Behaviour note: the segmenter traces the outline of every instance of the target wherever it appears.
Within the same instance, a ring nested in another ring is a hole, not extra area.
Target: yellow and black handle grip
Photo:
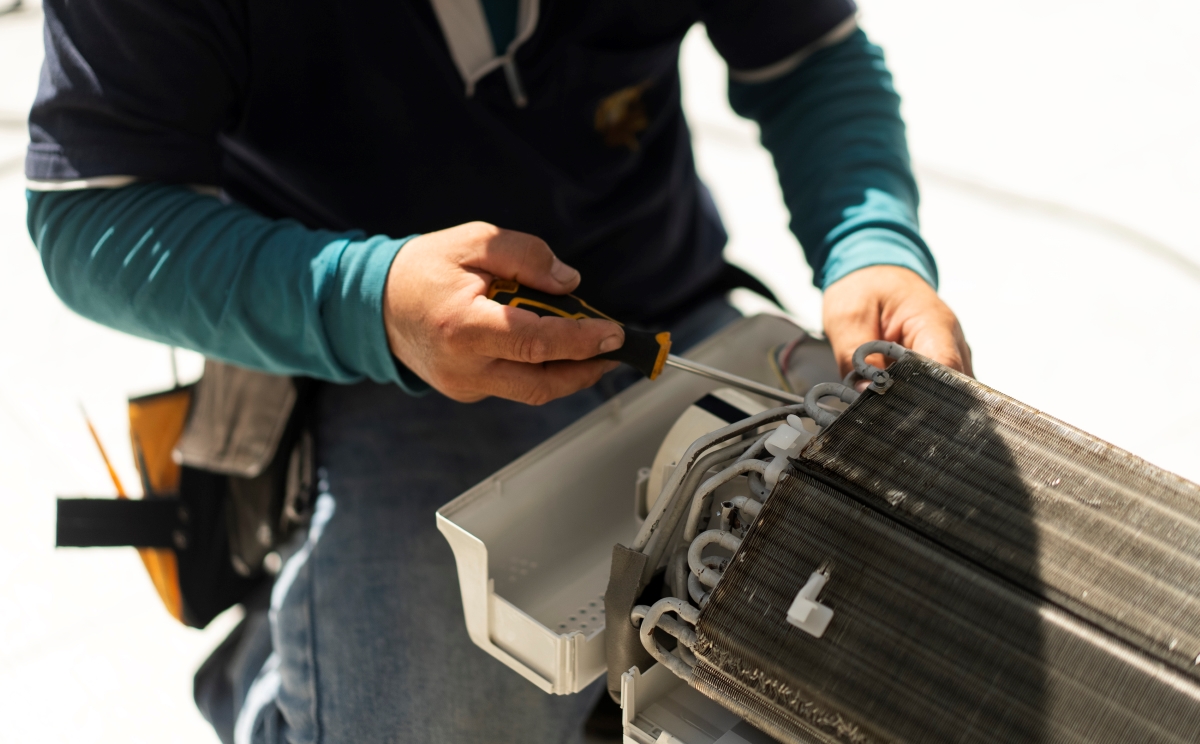
[[[628,364],[652,380],[660,374],[667,359],[671,345],[670,332],[656,333],[629,328],[573,295],[553,295],[523,286],[514,281],[497,279],[489,287],[488,298],[505,305],[525,309],[542,316],[557,316],[570,319],[597,318],[611,321],[623,326],[625,334],[625,344],[617,350],[598,355],[599,358],[608,359]]]

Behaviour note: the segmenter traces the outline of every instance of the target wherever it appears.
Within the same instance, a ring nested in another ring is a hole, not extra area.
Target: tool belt
[[[314,381],[267,374],[208,360],[198,383],[128,400],[131,442],[145,496],[141,499],[59,498],[56,543],[60,547],[136,546],[159,595],[170,614],[184,624],[202,629],[219,613],[237,603],[278,568],[279,558],[272,551],[308,521],[313,493],[313,443],[306,416]]]

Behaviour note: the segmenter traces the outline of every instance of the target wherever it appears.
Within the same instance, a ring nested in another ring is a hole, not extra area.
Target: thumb
[[[852,357],[854,353],[862,344],[884,338],[877,304],[862,301],[852,295],[846,295],[839,291],[833,291],[836,284],[826,290],[824,301],[824,328],[826,337],[831,344],[840,374],[844,376],[853,369]]]
[[[579,272],[557,258],[546,242],[533,235],[499,228],[489,225],[479,225],[480,235],[478,239],[470,242],[470,249],[462,264],[490,274],[497,278],[514,280],[526,286],[553,294],[563,294],[574,290],[580,282]]]
[[[831,344],[838,366],[840,374],[844,376],[853,370],[853,354],[862,344],[882,339],[878,322],[873,323],[861,318],[857,318],[850,322],[840,324],[834,329],[826,328],[826,335]],[[873,355],[868,361],[883,369],[886,365],[877,355]]]

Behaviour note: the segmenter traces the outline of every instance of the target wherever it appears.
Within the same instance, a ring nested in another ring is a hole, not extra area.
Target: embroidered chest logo
[[[609,147],[626,147],[635,153],[640,147],[636,135],[648,127],[649,123],[641,93],[650,85],[648,81],[641,84],[624,88],[604,98],[597,106],[594,118],[594,127]]]

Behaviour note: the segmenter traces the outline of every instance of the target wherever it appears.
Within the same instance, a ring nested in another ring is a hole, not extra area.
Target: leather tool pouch
[[[227,533],[231,565],[237,574],[248,577],[261,572],[265,557],[297,527],[305,523],[309,512],[312,486],[312,440],[304,414],[312,381],[256,372],[209,361],[195,391],[191,414],[173,454],[182,467],[224,476],[228,493],[224,501],[224,521]]]
[[[308,520],[313,492],[313,443],[307,420],[307,403],[315,382],[252,371],[209,360],[197,384],[129,400],[132,447],[146,497],[142,499],[58,499],[57,545],[81,547],[135,545],[165,606],[181,623],[202,628],[216,615],[236,603],[277,568],[269,557],[272,551]]]

